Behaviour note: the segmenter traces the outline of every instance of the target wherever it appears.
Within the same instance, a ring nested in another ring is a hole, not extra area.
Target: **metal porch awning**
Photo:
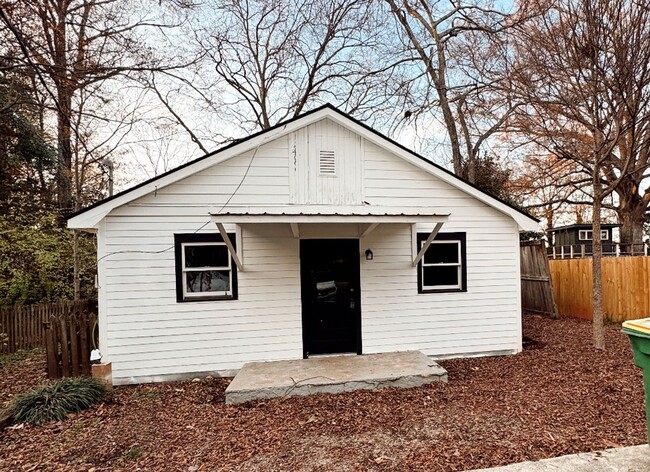
[[[302,206],[254,207],[230,207],[226,210],[210,212],[211,219],[216,225],[232,257],[240,271],[244,271],[244,266],[241,254],[238,254],[227,236],[224,224],[289,224],[294,239],[300,238],[300,226],[307,224],[354,224],[359,225],[359,238],[365,238],[381,224],[406,224],[429,223],[435,226],[420,249],[413,245],[413,268],[417,265],[441,228],[451,214],[436,213],[424,207],[410,208],[406,210],[402,207],[397,208],[369,206],[324,206],[314,205]]]

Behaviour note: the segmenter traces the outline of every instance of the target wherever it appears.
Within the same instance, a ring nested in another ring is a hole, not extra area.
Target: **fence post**
[[[51,318],[50,320],[44,323],[46,342],[47,369],[48,373],[48,378],[53,379],[59,378],[58,367],[58,344],[56,340],[56,329],[55,320]]]

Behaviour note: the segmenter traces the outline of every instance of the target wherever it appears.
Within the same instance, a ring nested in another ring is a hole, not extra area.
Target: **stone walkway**
[[[471,472],[556,472],[560,471],[577,472],[650,472],[650,447],[645,443],[644,445],[612,449],[601,451],[564,456],[536,461],[517,463],[506,466],[487,469],[478,469]]]
[[[256,362],[245,364],[235,377],[226,390],[226,403],[231,404],[255,400],[289,396],[300,396],[318,393],[338,393],[364,389],[373,389],[386,387],[411,388],[437,381],[447,381],[447,371],[420,351],[405,351],[392,353],[314,357],[307,359],[267,362]]]

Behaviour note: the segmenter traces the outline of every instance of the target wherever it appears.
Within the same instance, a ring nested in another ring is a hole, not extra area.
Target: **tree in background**
[[[19,75],[0,71],[0,215],[8,212],[13,199],[29,195],[29,202],[35,209],[51,201],[54,190],[49,177],[55,168],[56,160],[56,151],[49,144],[39,124],[40,112],[38,103],[34,101],[30,81]]]
[[[590,200],[585,193],[590,181],[575,163],[561,159],[545,150],[536,148],[536,152],[532,150],[521,158],[510,187],[511,192],[519,197],[525,204],[526,209],[532,214],[545,221],[547,228],[554,228],[563,217],[569,217],[572,212],[572,206],[589,206]]]
[[[73,234],[58,224],[57,211],[29,204],[28,195],[22,194],[23,200],[12,200],[9,211],[0,215],[0,305],[24,304],[54,302],[71,299],[75,296],[73,280]],[[95,278],[95,246],[94,237],[81,236],[78,241],[78,251],[80,255],[78,298],[95,299],[96,295],[94,286]]]
[[[0,305],[46,302],[51,302],[72,298],[74,294],[72,279],[72,234],[59,226],[56,205],[54,174],[56,170],[56,148],[49,143],[49,137],[42,128],[40,108],[29,79],[4,68],[0,76]],[[94,298],[94,242],[92,238],[82,237],[79,244],[83,262],[80,266],[81,295]]]
[[[188,59],[173,55],[163,59],[151,48],[152,31],[164,31],[175,26],[165,9],[175,7],[179,2],[141,2],[137,4],[124,0],[35,0],[19,3],[0,0],[1,38],[7,44],[14,45],[15,54],[8,58],[8,65],[36,78],[37,91],[46,101],[46,107],[55,115],[57,148],[56,185],[57,202],[62,217],[83,206],[84,173],[89,166],[96,166],[105,156],[95,152],[98,148],[96,143],[90,143],[87,125],[88,120],[102,120],[103,127],[99,141],[106,141],[106,135],[118,134],[125,123],[116,121],[112,115],[118,109],[110,106],[112,99],[106,92],[118,84],[110,81],[119,77],[133,77],[139,73],[172,69],[186,63]],[[184,53],[182,49],[172,48],[179,54]],[[159,41],[165,34],[154,37]]]
[[[555,97],[561,95],[566,87],[575,88],[570,82],[579,79],[583,84],[595,77],[604,77],[598,87],[592,85],[591,94],[600,96],[597,104],[604,107],[601,120],[610,120],[612,147],[607,156],[598,163],[599,180],[609,201],[602,199],[602,208],[614,211],[622,225],[620,233],[622,246],[643,243],[643,228],[649,217],[650,189],[646,182],[650,174],[650,28],[648,14],[650,6],[645,2],[599,0],[587,6],[582,2],[556,1],[541,2],[549,11],[533,28],[519,31],[520,43],[535,41],[542,35],[562,35],[562,41],[570,45],[582,40],[585,35],[612,35],[599,41],[590,40],[581,47],[582,62],[569,69],[566,61],[553,56],[563,45],[543,43],[524,46],[530,62],[519,63],[517,77],[525,76],[524,87],[519,91],[537,88],[536,96],[548,92]],[[582,165],[579,158],[557,152],[558,145],[571,132],[575,141],[580,140],[586,145],[594,134],[591,120],[580,118],[581,111],[575,109],[565,121],[548,119],[552,109],[549,97],[546,115],[527,107],[517,118],[521,130],[538,144],[543,141],[546,148],[562,160],[576,162],[582,175],[573,175],[573,181],[579,183],[586,179],[593,180],[593,168]],[[573,95],[552,106],[559,109],[577,108],[578,103],[585,104],[591,97],[573,89]],[[593,11],[603,13],[601,24],[595,26],[587,24]],[[533,48],[555,49],[553,54],[541,50],[536,57]],[[592,61],[591,69],[586,70],[586,61]],[[567,24],[569,16],[574,17],[572,26]],[[524,95],[523,100],[532,98]]]
[[[609,0],[552,0],[542,2],[546,13],[517,31],[517,62],[512,70],[517,92],[527,105],[520,115],[535,143],[562,160],[572,163],[589,178],[592,204],[593,244],[593,341],[596,348],[604,349],[603,321],[601,215],[604,199],[638,171],[634,153],[620,153],[622,140],[635,139],[637,127],[648,124],[648,64],[650,57],[648,9],[635,3]]]
[[[115,95],[116,78],[134,79],[140,73],[173,69],[189,59],[170,55],[163,58],[151,49],[152,31],[163,32],[174,27],[173,21],[167,17],[174,8],[188,6],[179,1],[136,3],[123,0],[36,0],[22,3],[0,1],[0,37],[4,43],[5,72],[32,77],[32,97],[41,104],[41,127],[44,132],[50,115],[54,116],[56,127],[51,134],[56,137],[56,147],[53,188],[55,194],[59,225],[63,225],[67,215],[96,200],[102,186],[106,184],[100,165],[120,144],[137,118],[138,97],[123,100],[124,87]],[[74,230],[72,238],[74,299],[81,296],[80,234]],[[51,209],[48,202],[43,202],[43,209]],[[183,49],[169,49],[182,55]],[[157,41],[166,36],[158,34]]]
[[[453,169],[456,174],[475,183],[481,153],[492,137],[503,130],[513,112],[520,106],[520,102],[512,99],[509,72],[510,52],[507,40],[509,29],[525,20],[527,14],[521,10],[513,13],[501,11],[488,1],[428,2],[424,0],[385,0],[394,19],[401,28],[400,35],[406,53],[415,56],[420,73],[416,74],[414,81],[425,80],[426,86],[418,88],[412,85],[408,90],[411,95],[415,89],[421,92],[410,98],[413,108],[406,111],[406,118],[439,111],[449,140]]]
[[[378,38],[381,28],[374,13],[373,3],[365,0],[311,0],[303,2],[289,2],[278,0],[213,0],[208,4],[214,15],[208,25],[205,16],[195,28],[196,41],[211,60],[219,84],[225,84],[224,101],[227,105],[226,112],[235,118],[235,122],[246,129],[266,129],[277,123],[296,116],[310,108],[325,102],[331,102],[351,113],[359,114],[383,103],[385,98],[378,77],[382,71],[384,57],[378,54]]]

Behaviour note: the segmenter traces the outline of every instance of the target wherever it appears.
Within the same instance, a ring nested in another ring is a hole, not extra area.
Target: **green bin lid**
[[[642,318],[644,319],[631,320],[625,321],[622,325],[622,332],[626,334],[650,339],[650,318]]]

